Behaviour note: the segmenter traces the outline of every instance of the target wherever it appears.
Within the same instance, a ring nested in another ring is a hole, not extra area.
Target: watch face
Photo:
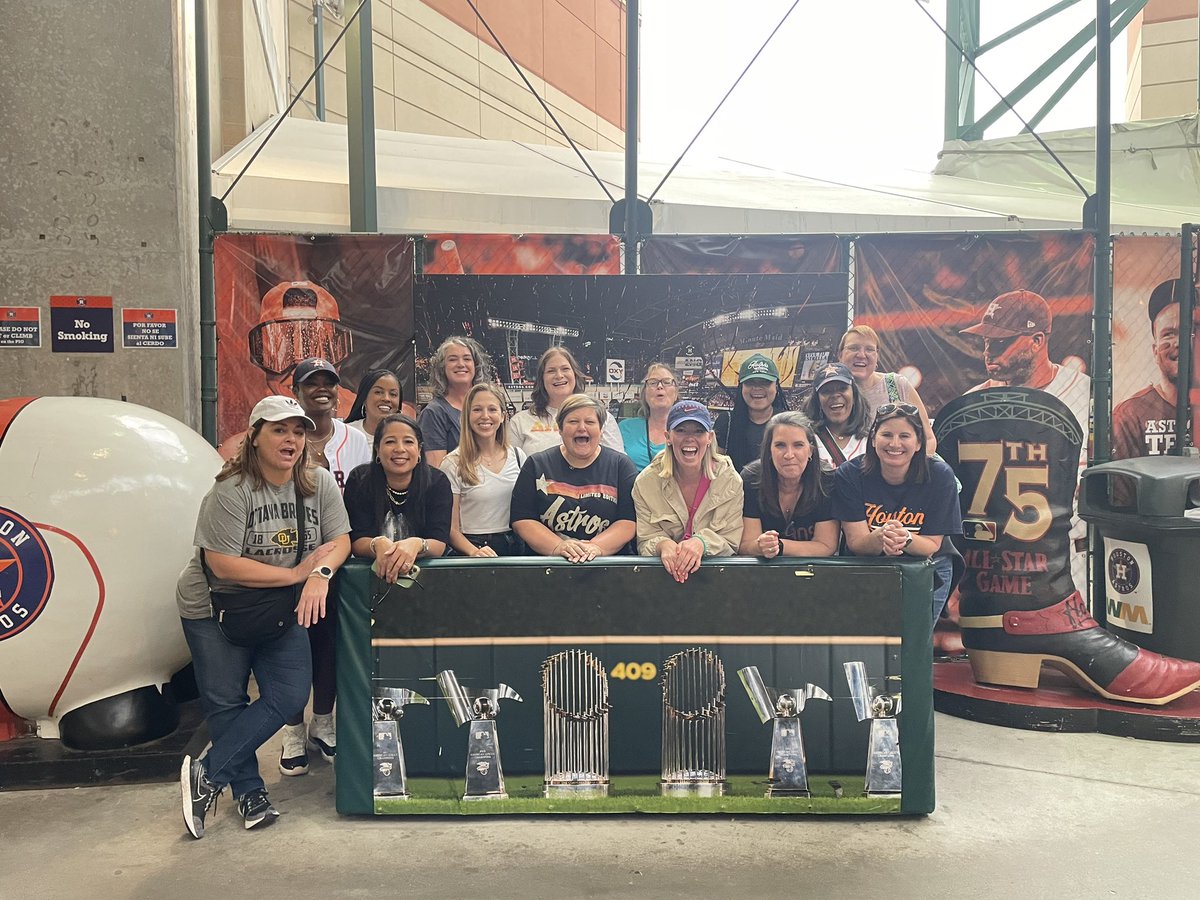
[[[331,578],[333,574],[332,568],[325,566],[320,566],[317,570],[318,574],[326,578]]]

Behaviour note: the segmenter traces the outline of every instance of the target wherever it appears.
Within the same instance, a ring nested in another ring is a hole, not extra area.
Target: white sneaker
[[[299,725],[285,725],[282,730],[283,739],[279,767],[281,774],[288,776],[296,776],[306,774],[308,770],[308,760],[306,748],[307,738],[307,728],[303,723]]]
[[[336,732],[334,715],[332,713],[323,715],[313,714],[308,733],[308,746],[319,752],[327,762],[334,762],[336,754]]]

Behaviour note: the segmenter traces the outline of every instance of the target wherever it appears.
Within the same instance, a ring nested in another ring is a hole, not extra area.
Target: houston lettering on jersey
[[[888,520],[894,520],[905,526],[912,533],[919,534],[923,525],[925,516],[924,511],[910,511],[907,506],[902,506],[899,510],[893,511],[886,510],[882,504],[867,502],[865,506],[865,515],[868,525],[873,529],[881,528]]]

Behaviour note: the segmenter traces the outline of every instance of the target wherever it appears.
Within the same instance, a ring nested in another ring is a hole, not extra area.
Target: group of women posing
[[[195,838],[203,835],[206,815],[223,789],[230,785],[247,829],[277,817],[258,771],[255,750],[305,705],[311,672],[305,629],[324,618],[330,580],[351,553],[372,560],[375,573],[389,583],[411,575],[418,560],[451,552],[464,556],[557,555],[577,564],[630,551],[657,558],[676,581],[685,582],[707,556],[830,556],[843,544],[854,555],[932,557],[939,575],[932,616],[937,617],[950,590],[953,546],[945,537],[962,531],[953,472],[932,454],[928,422],[918,398],[890,400],[892,389],[907,390],[895,375],[874,379],[877,350],[861,346],[870,329],[853,329],[843,340],[842,360],[820,371],[807,413],[778,411],[778,374],[766,356],[748,361],[740,372],[742,408],[730,420],[724,441],[745,447],[746,433],[731,441],[728,429],[747,422],[760,437],[740,468],[718,448],[713,418],[704,404],[678,398],[677,378],[666,363],[651,364],[641,385],[641,414],[616,425],[603,404],[584,393],[581,369],[568,351],[554,347],[539,360],[533,407],[508,418],[505,395],[486,380],[487,354],[470,338],[449,338],[434,357],[438,395],[417,420],[406,412],[394,373],[376,372],[362,384],[352,415],[372,439],[371,461],[351,471],[341,497],[329,471],[307,464],[306,438],[316,425],[295,400],[275,395],[256,404],[240,453],[226,464],[202,506],[196,533],[197,554],[179,580],[178,603],[213,741],[204,759],[185,758],[180,779],[185,827]],[[289,591],[296,609],[282,631],[254,646],[233,645],[212,612],[210,595],[222,591]],[[871,413],[867,395],[880,384],[887,400]],[[250,703],[246,686],[253,671],[260,696]]]

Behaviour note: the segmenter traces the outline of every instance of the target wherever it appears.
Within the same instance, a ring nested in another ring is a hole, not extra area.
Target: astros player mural
[[[192,549],[192,528],[200,503],[221,463],[216,453],[197,433],[165,415],[133,404],[94,398],[47,397],[0,400],[0,698],[14,714],[36,723],[38,734],[84,749],[129,746],[173,731],[178,715],[158,690],[190,660],[173,601],[174,584]]]
[[[1020,290],[999,295],[986,308],[979,323],[964,331],[984,339],[984,358],[990,379],[940,409],[936,423],[939,453],[954,467],[962,484],[964,536],[958,540],[967,568],[960,585],[960,625],[977,682],[1036,689],[1043,662],[1064,672],[1076,682],[1107,699],[1158,705],[1167,703],[1200,686],[1200,664],[1155,654],[1125,641],[1101,628],[1090,615],[1080,592],[1087,590],[1073,534],[1075,495],[1081,459],[1086,457],[1089,387],[1086,376],[1048,360],[1048,338],[1053,324],[1047,302],[1035,292]]]

